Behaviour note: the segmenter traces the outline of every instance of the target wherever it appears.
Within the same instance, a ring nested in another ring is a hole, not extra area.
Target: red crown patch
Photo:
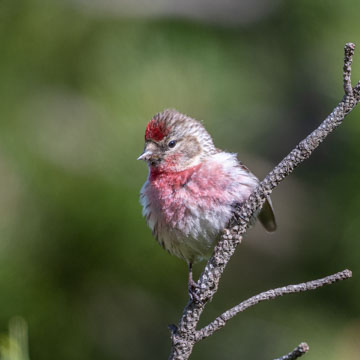
[[[165,127],[164,123],[158,121],[154,119],[152,119],[148,124],[146,128],[145,135],[145,140],[149,140],[160,141],[166,136],[169,134],[169,129]]]

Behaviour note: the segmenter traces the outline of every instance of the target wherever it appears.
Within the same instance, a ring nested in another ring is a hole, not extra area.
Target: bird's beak
[[[153,154],[151,151],[147,150],[146,150],[136,159],[138,160],[142,160],[147,161],[151,159],[151,157]]]

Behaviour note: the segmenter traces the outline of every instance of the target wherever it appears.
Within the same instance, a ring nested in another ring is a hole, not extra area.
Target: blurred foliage
[[[28,330],[27,325],[24,319],[20,317],[15,317],[10,320],[9,325],[9,330],[8,334],[0,334],[0,360],[29,360],[28,347]]]
[[[86,6],[75,1],[3,0],[0,5],[0,330],[5,332],[10,318],[18,314],[28,321],[31,359],[63,360],[167,358],[169,347],[167,324],[177,321],[186,302],[186,267],[183,262],[167,254],[155,243],[142,216],[137,194],[148,173],[145,165],[134,161],[142,150],[144,127],[153,114],[167,107],[172,107],[204,121],[217,146],[235,152],[260,178],[327,115],[342,97],[342,63],[344,42],[352,41],[360,45],[359,2],[347,0],[341,3],[326,1],[277,2],[277,7],[262,18],[242,25],[230,25],[176,18],[140,18],[87,11]],[[202,319],[203,325],[226,308],[258,292],[274,287],[320,277],[349,267],[356,274],[352,280],[313,292],[291,296],[259,305],[236,318],[223,330],[197,347],[192,359],[234,358],[269,359],[288,352],[303,340],[312,347],[307,359],[357,359],[360,349],[360,273],[358,230],[360,223],[358,181],[360,174],[360,112],[357,108],[312,157],[275,191],[273,198],[280,231],[271,236],[256,226],[240,247],[224,276],[219,292]],[[353,79],[360,79],[360,52],[356,50]]]

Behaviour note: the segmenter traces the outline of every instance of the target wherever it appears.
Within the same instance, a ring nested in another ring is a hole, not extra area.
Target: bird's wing
[[[267,231],[272,232],[276,230],[277,226],[276,222],[273,208],[272,203],[270,197],[267,197],[267,199],[264,204],[259,214],[258,213],[258,218],[261,223]]]

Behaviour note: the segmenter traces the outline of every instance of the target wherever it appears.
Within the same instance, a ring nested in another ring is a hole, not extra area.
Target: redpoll
[[[155,115],[146,127],[145,136],[145,148],[143,154],[137,159],[146,161],[149,167],[149,175],[141,190],[140,201],[143,207],[143,214],[157,241],[170,253],[184,259],[189,265],[189,291],[192,296],[195,283],[192,277],[192,264],[197,261],[208,258],[211,254],[212,250],[222,231],[231,218],[235,205],[244,202],[259,183],[258,179],[236,158],[236,154],[227,153],[216,148],[211,137],[200,122],[174,110],[166,110]],[[270,199],[268,198],[258,216],[259,220],[268,231],[273,231],[277,228]]]

